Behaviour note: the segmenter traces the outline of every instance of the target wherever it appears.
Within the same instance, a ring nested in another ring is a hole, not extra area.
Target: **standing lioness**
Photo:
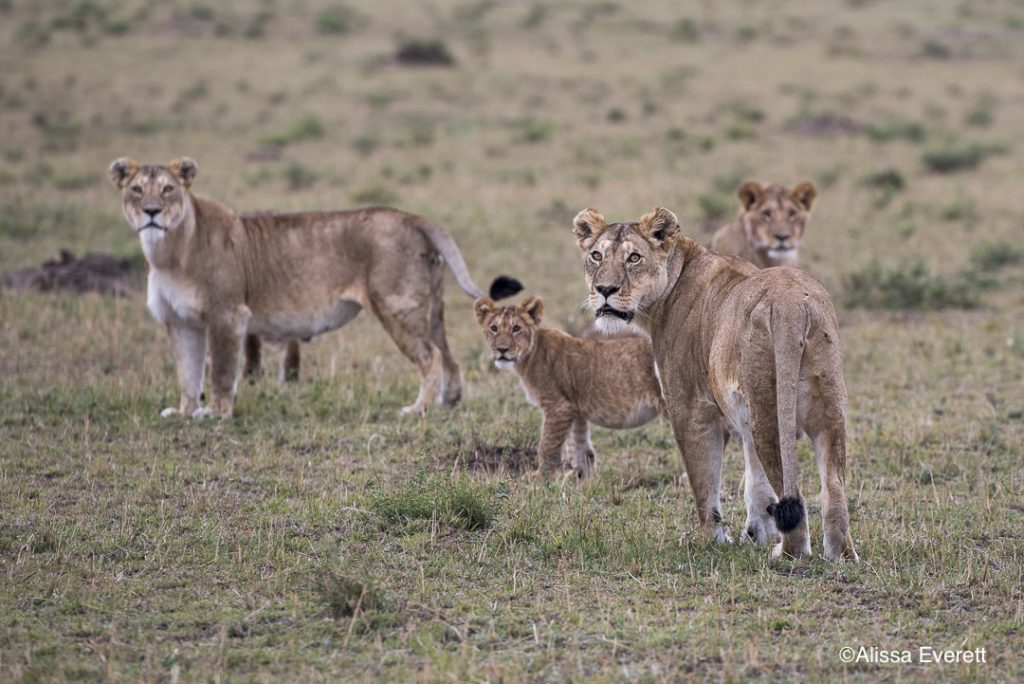
[[[419,368],[421,383],[417,401],[402,412],[422,413],[433,402],[457,403],[463,390],[461,372],[447,345],[443,322],[442,281],[446,263],[462,289],[474,299],[485,294],[473,282],[455,242],[436,222],[397,210],[377,208],[354,211],[252,215],[242,220],[232,210],[214,201],[193,196],[189,189],[197,173],[197,164],[187,156],[165,165],[141,165],[124,157],[111,163],[109,176],[122,193],[122,210],[130,226],[138,233],[150,268],[147,301],[152,315],[167,327],[174,354],[181,397],[179,407],[165,409],[161,415],[231,416],[236,392],[242,339],[247,332],[275,341],[303,339],[344,326],[366,307],[378,318],[403,354]],[[522,289],[518,282],[502,276],[492,286],[492,296],[508,296]],[[211,361],[211,401],[207,407],[199,406],[208,349]]]
[[[798,556],[811,554],[804,504],[797,477],[796,440],[801,431],[812,438],[820,471],[825,556],[830,559],[858,559],[849,533],[845,485],[846,393],[837,318],[829,295],[814,278],[795,268],[758,269],[737,257],[721,257],[681,234],[675,214],[659,207],[633,223],[608,223],[592,208],[579,212],[573,229],[583,254],[590,302],[601,324],[613,329],[635,321],[650,334],[669,419],[684,460],[702,526],[719,541],[730,540],[722,523],[720,496],[724,419],[742,437],[745,459],[746,537],[761,544],[783,535],[774,553]]]
[[[817,193],[815,186],[809,182],[802,182],[790,190],[774,182],[766,186],[749,180],[737,192],[742,205],[738,217],[734,222],[719,229],[712,238],[710,248],[720,253],[739,256],[762,268],[787,265],[793,266],[797,265],[800,246],[810,220],[810,211]]]

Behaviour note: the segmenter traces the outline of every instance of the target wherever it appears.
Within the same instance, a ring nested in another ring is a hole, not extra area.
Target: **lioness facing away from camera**
[[[499,306],[488,296],[475,301],[475,313],[497,367],[512,369],[519,378],[527,399],[543,411],[543,422],[538,454],[539,467],[548,475],[559,468],[563,445],[571,438],[573,468],[579,477],[586,477],[595,470],[595,454],[590,439],[590,422],[611,429],[635,428],[649,422],[662,413],[663,407],[650,344],[644,337],[627,337],[619,339],[591,340],[576,338],[558,330],[540,327],[544,304],[540,298],[532,297],[515,306]]]
[[[782,537],[773,553],[800,556],[811,553],[803,497],[798,484],[796,442],[801,431],[812,438],[820,474],[825,556],[830,560],[858,558],[851,540],[845,487],[847,402],[839,328],[831,298],[817,280],[799,269],[785,267],[760,270],[742,259],[720,256],[681,234],[675,214],[658,207],[637,221],[607,224],[598,212],[586,208],[575,217],[574,230],[583,258],[590,303],[600,325],[614,329],[634,324],[649,332],[666,408],[685,465],[702,527],[718,542],[730,541],[722,519],[720,496],[725,421],[742,439],[745,461],[746,538],[759,544]]]
[[[764,186],[750,180],[741,186],[738,192],[742,208],[734,222],[719,229],[713,237],[710,246],[716,252],[738,256],[761,268],[787,265],[796,266],[798,261],[798,251],[810,220],[810,210],[817,193],[815,186],[808,182],[802,182],[790,190],[774,183]]]
[[[366,307],[377,317],[403,354],[418,367],[420,378],[419,396],[403,413],[421,413],[435,402],[456,403],[462,394],[462,375],[445,338],[442,291],[445,263],[462,289],[473,298],[485,295],[472,281],[456,244],[440,225],[427,219],[393,209],[375,208],[347,211],[249,215],[243,219],[219,202],[193,196],[190,189],[198,169],[195,161],[185,156],[165,165],[140,165],[127,157],[116,160],[109,166],[109,176],[122,193],[122,213],[138,236],[150,267],[146,300],[151,314],[167,328],[176,363],[180,405],[162,410],[161,416],[231,416],[236,394],[242,338],[249,332],[275,342],[304,339],[344,326]],[[500,276],[492,286],[492,296],[508,296],[522,289],[517,281]],[[208,349],[211,369],[211,400],[205,408],[200,405]]]

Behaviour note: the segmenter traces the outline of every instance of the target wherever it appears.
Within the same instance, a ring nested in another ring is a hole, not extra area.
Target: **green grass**
[[[820,189],[800,259],[833,292],[841,322],[850,403],[847,483],[858,566],[823,562],[814,458],[805,440],[798,451],[815,557],[797,562],[771,559],[766,548],[712,545],[700,536],[685,470],[665,420],[626,433],[594,428],[598,473],[590,482],[543,482],[530,477],[541,421],[512,376],[492,369],[468,299],[446,278],[446,327],[467,381],[462,404],[415,419],[397,415],[417,394],[416,374],[369,315],[304,347],[302,381],[282,387],[272,377],[240,386],[236,418],[227,423],[162,422],[157,411],[177,400],[166,335],[147,313],[144,293],[123,299],[0,293],[0,681],[554,681],[1019,681],[1024,679],[1024,478],[1024,342],[1019,140],[1023,139],[1020,10],[1014,3],[709,3],[469,2],[393,5],[334,1],[148,3],[0,3],[0,112],[0,273],[38,264],[64,248],[142,258],[105,171],[122,154],[157,163],[186,153],[200,162],[194,190],[243,210],[298,210],[392,203],[441,221],[454,235],[478,284],[508,272],[545,299],[548,324],[580,330],[587,321],[577,308],[585,293],[570,220],[589,205],[613,220],[635,220],[654,205],[669,206],[689,233],[705,240],[737,210],[736,189],[742,181],[815,182]],[[985,665],[843,665],[838,650],[845,645],[897,649],[986,647]],[[723,514],[735,537],[743,524],[740,449],[730,444],[724,464]],[[455,61],[446,68],[408,68],[394,55],[408,41],[437,41]],[[809,111],[833,129],[804,135],[788,124]]]

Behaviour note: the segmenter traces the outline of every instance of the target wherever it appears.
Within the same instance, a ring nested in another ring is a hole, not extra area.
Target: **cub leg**
[[[242,340],[250,315],[248,307],[242,306],[230,312],[222,314],[212,321],[208,330],[209,345],[211,353],[211,401],[207,407],[196,412],[195,417],[212,416],[226,418],[232,415],[239,374],[239,364],[242,348]]]
[[[845,427],[839,426],[836,430],[822,432],[813,437],[813,441],[821,483],[821,509],[823,521],[825,557],[829,560],[859,560],[849,533],[849,518],[845,488]]]
[[[567,446],[571,447],[572,451],[574,470],[577,476],[582,479],[592,475],[596,468],[595,455],[591,442],[589,421],[581,417],[577,417],[573,422],[570,438],[567,442]]]
[[[282,358],[280,373],[280,382],[285,383],[298,381],[301,362],[300,344],[298,340],[287,340],[285,352]]]
[[[201,328],[179,327],[168,325],[167,329],[175,360],[177,379],[180,395],[179,408],[170,407],[163,409],[160,415],[165,418],[177,414],[188,417],[200,409],[200,399],[203,387],[207,344],[206,331]]]
[[[543,411],[543,419],[540,443],[538,449],[538,466],[542,475],[549,476],[560,470],[562,449],[574,421],[574,417],[569,407],[555,406],[544,406]]]

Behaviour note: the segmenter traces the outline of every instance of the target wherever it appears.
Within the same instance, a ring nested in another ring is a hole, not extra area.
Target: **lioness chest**
[[[190,283],[158,269],[154,268],[149,272],[147,290],[147,305],[154,318],[162,324],[175,324],[198,325],[202,323],[205,311],[205,299],[200,290]]]

